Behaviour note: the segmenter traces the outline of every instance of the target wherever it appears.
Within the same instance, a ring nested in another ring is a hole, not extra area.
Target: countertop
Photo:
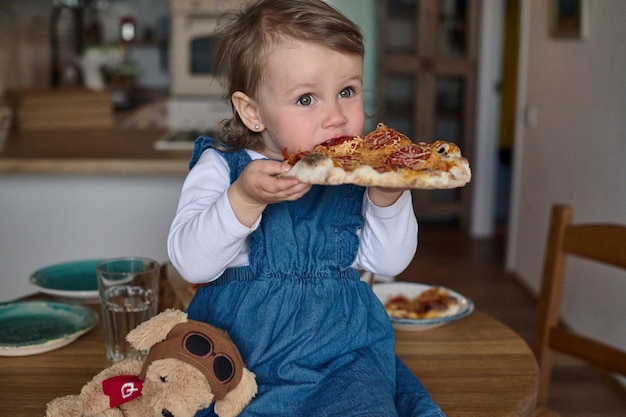
[[[54,174],[62,175],[177,176],[183,177],[187,174],[192,145],[182,149],[155,149],[155,143],[171,135],[168,114],[168,105],[170,98],[167,91],[155,90],[141,90],[136,92],[136,101],[131,108],[115,111],[105,106],[111,101],[106,93],[96,93],[82,89],[67,89],[47,90],[17,91],[13,94],[14,115],[13,127],[0,151],[0,175],[25,174],[43,175]],[[107,123],[98,123],[103,117]]]
[[[88,129],[21,131],[16,129],[10,133],[0,153],[0,174],[68,174],[101,175],[168,175],[183,176],[187,173],[191,150],[156,150],[153,144],[167,133],[164,129],[137,129],[101,128],[99,129]]]

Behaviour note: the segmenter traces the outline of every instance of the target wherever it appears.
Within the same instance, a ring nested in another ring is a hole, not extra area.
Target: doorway
[[[511,179],[516,117],[516,110],[518,77],[521,0],[506,0],[503,27],[502,71],[501,92],[498,144],[498,161],[496,199],[496,211],[495,215],[497,230],[501,232],[506,230],[509,218],[509,212],[511,188]]]

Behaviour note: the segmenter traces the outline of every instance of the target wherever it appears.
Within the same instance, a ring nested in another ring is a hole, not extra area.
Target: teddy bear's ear
[[[221,400],[216,401],[214,409],[216,414],[220,417],[237,417],[246,406],[247,406],[257,393],[257,385],[255,375],[246,368],[243,368],[242,378],[238,385],[234,389],[227,393],[225,397]]]
[[[187,321],[187,314],[182,311],[174,309],[168,309],[138,326],[129,332],[126,338],[129,343],[136,349],[141,351],[146,350],[158,343],[166,339],[167,335],[176,325]]]

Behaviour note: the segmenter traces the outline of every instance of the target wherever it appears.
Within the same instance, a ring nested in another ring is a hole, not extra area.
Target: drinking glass
[[[159,264],[151,259],[139,257],[124,257],[105,260],[96,265],[101,306],[107,357],[112,363],[126,358],[142,356],[146,353],[134,349],[126,340],[127,334],[141,323],[156,315],[158,311],[159,277]]]

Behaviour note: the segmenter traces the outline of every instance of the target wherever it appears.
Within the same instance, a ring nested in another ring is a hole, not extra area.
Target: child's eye
[[[313,104],[314,103],[314,99],[312,95],[310,94],[305,94],[307,95],[303,95],[297,99],[297,104],[304,106],[309,106]]]
[[[354,89],[351,87],[347,87],[340,91],[339,96],[342,98],[347,98],[353,96],[355,93]]]

